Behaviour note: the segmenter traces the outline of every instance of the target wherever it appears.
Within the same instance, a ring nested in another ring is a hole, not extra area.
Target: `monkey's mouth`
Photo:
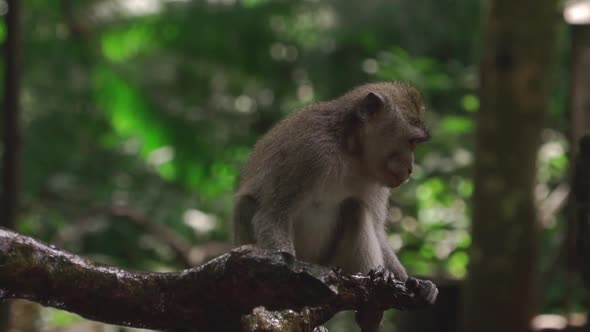
[[[399,186],[407,180],[404,177],[393,171],[388,171],[387,174],[387,186],[393,188],[394,188]]]
[[[411,165],[405,168],[401,165],[405,164],[398,151],[394,151],[389,154],[385,160],[384,171],[384,175],[386,179],[387,186],[393,188],[397,187],[406,182],[410,177],[411,171]],[[409,171],[405,173],[404,169],[408,169]]]
[[[385,173],[386,177],[388,180],[388,186],[392,187],[393,188],[397,187],[406,182],[410,179],[410,172],[404,172],[400,170],[396,167],[397,168],[387,168]]]

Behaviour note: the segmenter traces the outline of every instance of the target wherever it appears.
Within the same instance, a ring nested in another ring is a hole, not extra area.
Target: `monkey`
[[[233,240],[235,245],[252,244],[264,248],[286,252],[304,261],[339,268],[346,273],[369,273],[399,280],[419,290],[418,295],[432,305],[439,292],[432,282],[410,278],[388,242],[385,227],[390,191],[408,180],[413,170],[415,146],[431,139],[424,120],[425,108],[422,95],[416,88],[405,82],[393,81],[363,84],[333,100],[307,105],[289,115],[277,124],[256,143],[242,170],[234,200],[233,219]],[[358,310],[355,318],[363,332],[377,332],[383,313],[378,311]]]

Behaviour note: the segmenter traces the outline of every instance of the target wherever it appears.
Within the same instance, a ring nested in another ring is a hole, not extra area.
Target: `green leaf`
[[[460,134],[464,134],[471,133],[474,128],[474,121],[469,118],[457,116],[444,116],[438,125],[439,129],[444,132],[445,135]]]
[[[240,0],[241,3],[244,7],[249,8],[253,8],[264,4],[270,1],[268,0]]]
[[[479,98],[476,96],[472,94],[468,94],[462,97],[461,102],[462,106],[466,111],[471,112],[476,112],[479,108]]]
[[[6,21],[2,20],[0,22],[0,43],[4,43],[6,36],[6,27],[5,22]]]
[[[449,259],[447,263],[448,270],[453,276],[458,278],[462,278],[466,275],[468,262],[469,262],[469,257],[467,253],[463,251],[459,251],[452,254]]]
[[[151,26],[145,25],[137,25],[137,24],[123,30],[117,30],[106,32],[101,36],[101,48],[104,55],[107,59],[116,62],[123,62],[137,55],[150,49],[154,44],[154,32]],[[168,28],[163,31],[169,36],[175,36],[175,30]]]

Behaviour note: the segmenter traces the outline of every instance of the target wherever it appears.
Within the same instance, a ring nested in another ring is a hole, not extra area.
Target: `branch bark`
[[[133,272],[114,267],[100,266],[80,257],[44,244],[34,239],[11,231],[0,229],[0,295],[4,298],[21,298],[73,312],[91,319],[118,325],[165,330],[186,330],[213,331],[230,330],[257,331],[309,331],[328,320],[336,312],[367,307],[378,309],[410,309],[424,306],[417,296],[400,281],[387,282],[362,275],[345,275],[334,269],[304,263],[285,253],[269,251],[250,246],[240,247],[199,267],[172,273]],[[277,330],[272,323],[278,316],[286,328]],[[262,306],[271,311],[290,310],[272,313],[253,309]]]

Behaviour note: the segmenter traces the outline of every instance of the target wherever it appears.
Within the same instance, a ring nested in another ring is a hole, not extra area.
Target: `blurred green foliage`
[[[29,0],[24,3],[23,42],[24,204],[18,230],[103,262],[144,269],[167,270],[183,267],[165,243],[124,217],[110,214],[112,206],[127,206],[139,211],[152,222],[168,226],[195,245],[211,240],[227,240],[232,193],[241,166],[256,140],[280,118],[305,103],[333,98],[358,84],[378,80],[408,80],[417,86],[426,97],[433,140],[417,149],[417,167],[412,180],[393,193],[390,217],[391,241],[412,273],[462,278],[468,263],[470,205],[474,120],[480,104],[477,95],[477,53],[479,49],[480,2],[468,0],[442,1],[422,0],[378,1],[214,0],[203,1]],[[568,166],[564,125],[565,89],[557,88],[552,103],[552,113],[540,154],[538,194],[541,200],[563,180]],[[555,269],[549,258],[559,249],[563,224],[554,220],[545,226],[541,260],[543,269]],[[556,283],[545,288],[544,308],[551,311],[563,290]],[[55,325],[70,321],[70,316],[55,316]],[[556,73],[557,81],[565,81],[564,65]],[[6,36],[3,21],[0,25],[0,42]]]

